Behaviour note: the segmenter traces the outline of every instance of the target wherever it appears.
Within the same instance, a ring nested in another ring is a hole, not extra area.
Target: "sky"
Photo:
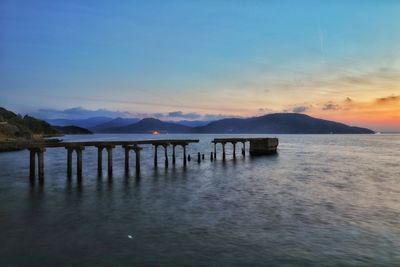
[[[44,118],[101,116],[144,117],[152,116],[164,119],[214,119],[226,117],[247,117],[279,112],[296,112],[382,131],[400,131],[400,1],[383,0],[289,1],[282,0],[244,1],[235,0],[125,1],[91,1],[71,0],[65,1],[47,0],[39,1],[1,0],[0,5],[0,105],[23,114],[34,114]]]

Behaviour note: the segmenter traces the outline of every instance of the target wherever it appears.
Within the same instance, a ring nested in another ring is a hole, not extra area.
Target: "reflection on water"
[[[150,265],[228,266],[239,265],[400,265],[400,188],[399,183],[400,161],[400,135],[349,136],[287,135],[279,136],[281,143],[278,154],[266,157],[242,157],[239,152],[236,160],[232,159],[231,147],[227,146],[227,161],[210,161],[209,154],[212,150],[210,135],[187,136],[171,135],[167,138],[199,138],[201,142],[188,148],[193,160],[183,169],[181,150],[177,149],[177,164],[165,169],[160,155],[158,169],[154,169],[151,147],[143,149],[141,175],[136,177],[133,156],[130,173],[124,172],[124,152],[116,148],[114,154],[114,173],[110,180],[105,169],[101,177],[97,177],[97,150],[90,148],[84,150],[83,180],[80,184],[74,175],[70,180],[66,178],[66,149],[48,149],[45,156],[45,180],[43,185],[38,183],[30,184],[28,177],[28,153],[24,151],[0,154],[0,266],[60,266],[83,265],[87,266]],[[74,140],[85,138],[116,140],[147,137],[138,135],[96,135],[81,137],[67,137]],[[197,152],[205,153],[207,159],[197,164]]]

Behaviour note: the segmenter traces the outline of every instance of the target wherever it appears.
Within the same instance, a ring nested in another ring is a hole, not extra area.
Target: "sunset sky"
[[[85,117],[99,115],[134,117],[154,116],[165,119],[209,119],[233,116],[251,116],[277,112],[297,112],[381,131],[400,131],[400,1],[393,0],[325,1],[218,1],[119,1],[42,1],[1,0],[0,5],[0,105],[21,113],[37,114],[42,117]]]

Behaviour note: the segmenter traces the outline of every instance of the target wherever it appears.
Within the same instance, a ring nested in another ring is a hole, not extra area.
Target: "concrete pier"
[[[30,164],[29,177],[34,180],[36,176],[36,161],[37,163],[38,173],[37,175],[41,181],[44,179],[44,153],[47,148],[51,148],[64,147],[67,151],[67,177],[72,177],[72,163],[74,151],[76,152],[77,164],[77,176],[78,180],[82,180],[83,166],[83,150],[87,147],[97,147],[97,152],[98,176],[102,175],[102,164],[103,158],[102,153],[105,148],[108,155],[107,164],[109,177],[111,177],[113,172],[113,149],[117,146],[122,146],[125,150],[125,170],[129,170],[129,151],[134,149],[136,157],[136,173],[140,173],[141,150],[144,149],[138,145],[151,145],[155,148],[154,161],[155,166],[157,166],[157,150],[158,146],[164,147],[165,161],[165,167],[168,167],[168,146],[173,146],[173,155],[172,159],[174,164],[176,163],[176,157],[175,150],[176,146],[182,146],[183,150],[183,165],[187,166],[187,159],[186,148],[189,144],[200,142],[196,139],[174,139],[170,140],[150,140],[128,141],[99,141],[77,142],[45,142],[29,143],[24,147],[30,151]]]
[[[125,172],[128,173],[129,173],[129,168],[130,170],[129,163],[130,162],[129,153],[132,149],[133,150],[135,154],[135,164],[136,174],[139,174],[140,172],[140,155],[142,148],[137,145],[125,145],[123,146],[125,153]]]
[[[254,138],[250,140],[250,155],[256,156],[261,155],[265,155],[272,154],[277,152],[277,148],[279,144],[279,142],[277,138]]]
[[[70,178],[72,177],[72,162],[73,154],[74,150],[76,152],[77,160],[76,159],[77,167],[76,165],[77,171],[77,177],[79,181],[82,177],[82,151],[84,150],[84,146],[82,146],[75,144],[69,144],[65,146],[65,148],[67,151],[67,177]]]
[[[236,143],[243,143],[242,152],[242,156],[245,156],[246,152],[246,142],[250,142],[250,147],[249,151],[251,155],[264,155],[274,153],[276,153],[279,142],[277,138],[217,138],[212,141],[214,148],[214,159],[217,159],[216,145],[221,143],[222,147],[222,156],[224,161],[226,159],[225,144],[230,142],[233,146],[233,158],[236,159]]]
[[[37,157],[38,176],[39,180],[43,180],[44,178],[44,152],[47,150],[43,147],[36,147],[32,148],[29,148],[30,154],[30,177],[31,179],[35,179],[36,175],[36,159]]]

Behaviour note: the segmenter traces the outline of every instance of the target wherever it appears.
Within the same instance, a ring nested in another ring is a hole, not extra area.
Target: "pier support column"
[[[72,175],[72,159],[73,149],[71,148],[67,148],[67,175],[69,179]]]
[[[186,145],[182,145],[183,149],[183,165],[186,166],[187,164],[186,148]]]
[[[175,149],[176,145],[173,145],[172,148],[173,149],[172,154],[172,162],[174,166],[176,162],[176,158]]]
[[[213,153],[214,152],[211,152],[210,155],[210,160],[213,161],[213,156],[214,158]]]
[[[242,150],[242,155],[245,156],[245,142],[242,142],[243,145]]]
[[[157,167],[158,163],[158,154],[157,156],[158,152],[158,145],[154,145],[154,167]]]
[[[169,165],[168,160],[168,150],[167,152],[168,145],[163,145],[164,149],[165,161],[165,168],[168,168],[168,163]]]
[[[111,146],[107,146],[106,148],[108,156],[108,176],[111,177],[113,172],[113,160],[112,149],[115,147]]]
[[[77,156],[77,177],[79,181],[82,179],[82,150],[84,150],[84,147],[80,147],[75,149]]]
[[[43,180],[44,178],[44,153],[46,149],[44,148],[40,148],[37,150],[38,160],[38,174],[39,180]]]
[[[232,142],[233,146],[233,158],[236,159],[236,142]]]
[[[198,160],[197,160],[199,164],[201,161],[201,155],[199,151],[198,153]]]
[[[225,145],[226,143],[223,142],[222,144],[223,152],[223,160],[227,159],[226,158]]]
[[[34,179],[35,178],[36,160],[36,153],[33,149],[29,149],[30,153],[30,179]]]
[[[125,172],[128,173],[129,171],[129,154],[131,147],[126,146],[124,147],[125,153]]]
[[[216,160],[216,149],[217,151],[216,146],[218,144],[214,143],[214,157]]]
[[[135,152],[136,160],[135,169],[136,167],[136,174],[139,174],[140,172],[140,156],[142,148],[141,148],[137,146],[133,148]]]
[[[104,147],[102,146],[97,146],[98,152],[98,176],[102,176],[102,166],[103,160],[102,156]]]

